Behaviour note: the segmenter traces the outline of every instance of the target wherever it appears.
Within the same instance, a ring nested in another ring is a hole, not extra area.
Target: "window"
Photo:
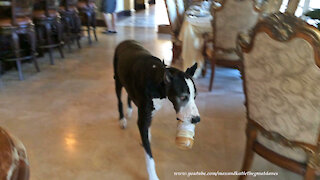
[[[298,6],[296,10],[295,15],[299,17],[305,12],[306,4],[309,5],[309,3],[307,3],[311,0],[300,0]],[[280,8],[281,13],[282,12],[286,12],[285,11],[288,5],[289,0],[283,0],[282,4]],[[319,0],[314,0],[317,1]],[[318,1],[317,3],[319,4]]]
[[[310,0],[309,6],[308,9],[320,9],[320,1],[318,0]]]

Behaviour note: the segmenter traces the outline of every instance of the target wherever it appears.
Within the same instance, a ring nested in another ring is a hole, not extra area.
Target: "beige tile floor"
[[[66,59],[61,59],[55,54],[57,64],[53,66],[49,65],[48,57],[39,59],[42,72],[36,73],[31,64],[23,64],[26,81],[17,81],[17,73],[14,69],[0,78],[0,125],[4,127],[17,136],[23,141],[28,151],[31,168],[31,180],[140,180],[147,179],[145,167],[144,155],[136,124],[136,108],[134,108],[133,118],[129,120],[127,130],[120,130],[117,120],[118,116],[113,78],[112,59],[115,46],[124,39],[135,39],[140,41],[155,55],[168,61],[171,57],[171,50],[170,36],[156,33],[155,28],[130,27],[120,26],[117,35],[103,35],[99,33],[99,41],[90,46],[86,44],[86,39],[82,39],[83,49],[79,50],[74,49],[72,53],[66,53]],[[179,179],[236,179],[236,177],[227,176],[215,177],[196,176],[188,178],[184,176],[173,176],[174,171],[235,171],[240,169],[244,150],[245,138],[245,109],[243,105],[244,98],[241,85],[241,80],[237,71],[224,68],[217,68],[216,77],[213,92],[207,92],[209,77],[196,80],[199,93],[196,101],[201,115],[201,122],[196,128],[196,136],[194,148],[189,151],[182,151],[176,148],[174,143],[176,122],[174,111],[171,104],[167,102],[154,118],[152,128],[152,148],[159,177],[164,180]],[[302,179],[301,177],[274,166],[257,156],[253,166],[253,171],[276,171],[280,173],[278,177],[260,177],[254,179]],[[139,13],[135,16],[144,16]]]

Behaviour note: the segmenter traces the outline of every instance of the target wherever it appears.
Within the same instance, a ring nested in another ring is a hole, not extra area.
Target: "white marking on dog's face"
[[[148,174],[149,176],[149,180],[159,180],[158,176],[157,175],[155,167],[155,163],[152,157],[151,157],[145,152],[146,165]]]
[[[196,93],[194,85],[191,79],[185,79],[185,81],[189,89],[189,93],[190,93],[186,103],[184,103],[184,105],[180,107],[179,111],[177,113],[177,118],[185,122],[187,122],[191,123],[193,118],[198,117],[198,118],[200,117],[198,109],[195,103],[195,99]]]
[[[161,98],[156,98],[152,99],[154,110],[152,112],[152,118],[156,112],[160,109],[161,109],[161,108],[163,104],[166,99],[165,98],[159,99]]]

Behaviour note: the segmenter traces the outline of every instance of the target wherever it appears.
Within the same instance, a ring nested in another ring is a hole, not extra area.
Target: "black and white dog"
[[[150,180],[159,180],[155,169],[155,165],[151,151],[150,144],[150,126],[154,113],[161,108],[162,102],[168,98],[172,102],[177,115],[177,119],[192,124],[190,123],[197,124],[200,120],[200,116],[195,102],[196,94],[197,94],[195,85],[192,78],[197,67],[197,63],[183,72],[174,68],[167,68],[159,58],[153,56],[136,41],[128,40],[119,44],[115,50],[114,59],[114,76],[118,101],[118,106],[120,117],[119,122],[121,128],[126,128],[127,122],[123,113],[123,109],[121,99],[121,91],[123,86],[128,94],[128,115],[131,116],[132,109],[131,106],[131,99],[138,108],[138,125],[145,153],[147,170]]]

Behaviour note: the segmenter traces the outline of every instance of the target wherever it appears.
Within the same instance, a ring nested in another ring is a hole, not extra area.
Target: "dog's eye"
[[[189,98],[188,97],[186,94],[185,96],[181,96],[180,99],[181,101],[185,101]]]

